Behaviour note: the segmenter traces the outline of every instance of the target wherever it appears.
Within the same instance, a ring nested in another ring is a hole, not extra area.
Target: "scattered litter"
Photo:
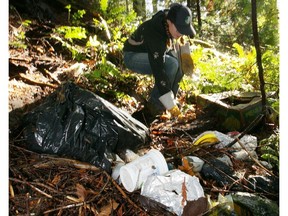
[[[205,197],[203,189],[200,183],[198,178],[194,176],[191,176],[179,170],[172,170],[161,176],[159,175],[153,175],[149,176],[142,186],[141,191],[141,195],[148,197],[152,199],[165,205],[168,210],[178,215],[182,215],[183,209],[186,205],[188,201],[193,201],[197,200],[202,197]]]
[[[120,184],[121,184],[120,175],[120,168],[125,165],[125,163],[116,153],[116,158],[113,162],[114,165],[112,171],[111,177],[115,180]]]
[[[227,165],[231,167],[233,167],[233,165],[231,159],[229,157],[229,155],[228,157],[225,153],[223,156],[219,157],[217,157],[218,160],[223,162]]]
[[[127,191],[132,192],[138,189],[140,189],[141,186],[146,180],[150,175],[161,175],[167,172],[168,171],[168,167],[165,159],[161,152],[155,149],[151,149],[149,152],[142,156],[128,163],[120,168],[120,179],[123,185]]]
[[[200,135],[196,137],[193,143],[193,146],[196,146],[204,144],[214,144],[219,142],[219,138],[218,138],[216,133],[213,131],[206,131],[200,134]]]
[[[184,158],[187,158],[188,163],[191,165],[193,172],[197,172],[196,173],[201,171],[202,167],[203,167],[204,161],[198,157],[194,156],[187,156]]]
[[[124,157],[125,163],[129,163],[130,162],[137,159],[138,157],[139,159],[139,155],[132,151],[133,150],[127,149],[126,149]]]

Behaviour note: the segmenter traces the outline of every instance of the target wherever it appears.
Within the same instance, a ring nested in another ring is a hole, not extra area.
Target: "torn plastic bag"
[[[92,92],[82,89],[73,83],[69,82],[57,89],[49,96],[45,99],[43,103],[24,116],[24,136],[28,144],[28,149],[39,153],[54,154],[73,158],[82,161],[90,163],[111,173],[111,163],[107,157],[113,153],[117,153],[127,149],[135,150],[147,143],[149,138],[148,133],[148,128],[130,115]]]
[[[141,195],[149,198],[166,206],[167,210],[178,215],[182,215],[183,210],[189,201],[195,201],[204,196],[204,191],[197,177],[189,175],[179,170],[171,170],[167,172],[163,175],[150,175],[147,179],[143,184],[141,188]],[[191,208],[190,205],[187,210]]]

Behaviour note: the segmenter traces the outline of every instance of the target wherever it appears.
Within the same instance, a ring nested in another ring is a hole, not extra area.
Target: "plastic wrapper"
[[[191,176],[179,170],[171,170],[164,175],[166,176],[155,175],[149,176],[142,186],[141,191],[141,195],[147,197],[160,203],[166,206],[168,210],[178,215],[182,215],[183,209],[186,205],[188,201],[198,200],[199,198],[204,197],[204,192],[202,187],[199,182],[198,178],[194,176]]]
[[[46,98],[43,103],[24,116],[24,136],[28,144],[28,149],[39,153],[54,154],[68,157],[93,164],[111,173],[111,163],[109,158],[113,153],[117,153],[127,149],[135,150],[147,143],[149,138],[148,133],[148,128],[140,122],[124,111],[123,111],[104,99],[89,91],[80,88],[75,84],[69,82],[55,90],[55,92]]]

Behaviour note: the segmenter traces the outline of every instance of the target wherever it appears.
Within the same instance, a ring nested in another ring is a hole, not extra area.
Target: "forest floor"
[[[52,155],[43,155],[30,151],[24,147],[28,143],[23,143],[22,122],[23,115],[29,112],[41,104],[42,100],[56,90],[62,84],[70,80],[82,88],[93,91],[92,85],[78,73],[78,66],[75,61],[71,60],[59,44],[50,40],[48,36],[54,24],[44,24],[34,20],[26,34],[26,39],[29,43],[26,49],[14,48],[10,45],[9,54],[9,155],[9,211],[10,215],[51,215],[135,215],[174,215],[158,203],[154,203],[150,200],[146,200],[141,196],[139,190],[129,194],[124,188],[111,178],[110,174],[94,166],[71,159],[57,157]],[[214,120],[210,114],[198,109],[196,105],[192,105],[190,110],[185,115],[186,121],[171,120],[164,114],[148,125],[151,139],[150,148],[157,148],[167,157],[173,156],[174,166],[181,166],[181,155],[192,153],[189,148],[194,138],[201,133],[210,130],[217,130]],[[225,195],[235,183],[242,185],[240,191],[255,192],[251,188],[247,188],[244,181],[231,183],[223,187],[217,185],[213,179],[206,178],[197,173],[205,193],[216,199],[219,193]],[[245,176],[252,174],[266,173],[254,161],[244,162],[235,160],[229,155],[232,160],[234,169],[243,171]],[[22,28],[22,17],[12,10],[9,15],[9,40],[12,41]],[[192,154],[202,158],[210,157],[214,152],[218,154],[220,150],[207,146],[200,149],[194,150]],[[272,131],[260,129],[254,133],[259,137],[267,136]],[[279,193],[261,192],[267,197],[277,201]],[[127,104],[121,109],[126,109],[131,115],[135,108],[131,104]],[[198,203],[197,207],[201,206],[206,204]]]

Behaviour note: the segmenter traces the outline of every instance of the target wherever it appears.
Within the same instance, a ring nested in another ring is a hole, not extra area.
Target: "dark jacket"
[[[166,16],[164,11],[159,11],[150,19],[142,23],[131,36],[128,40],[125,41],[123,51],[142,52],[148,53],[148,55],[153,74],[155,78],[155,84],[157,85],[160,95],[163,95],[171,90],[171,85],[169,80],[165,72],[164,66],[164,62],[165,58],[164,55],[168,52],[167,45],[167,41],[170,39],[165,28]]]

